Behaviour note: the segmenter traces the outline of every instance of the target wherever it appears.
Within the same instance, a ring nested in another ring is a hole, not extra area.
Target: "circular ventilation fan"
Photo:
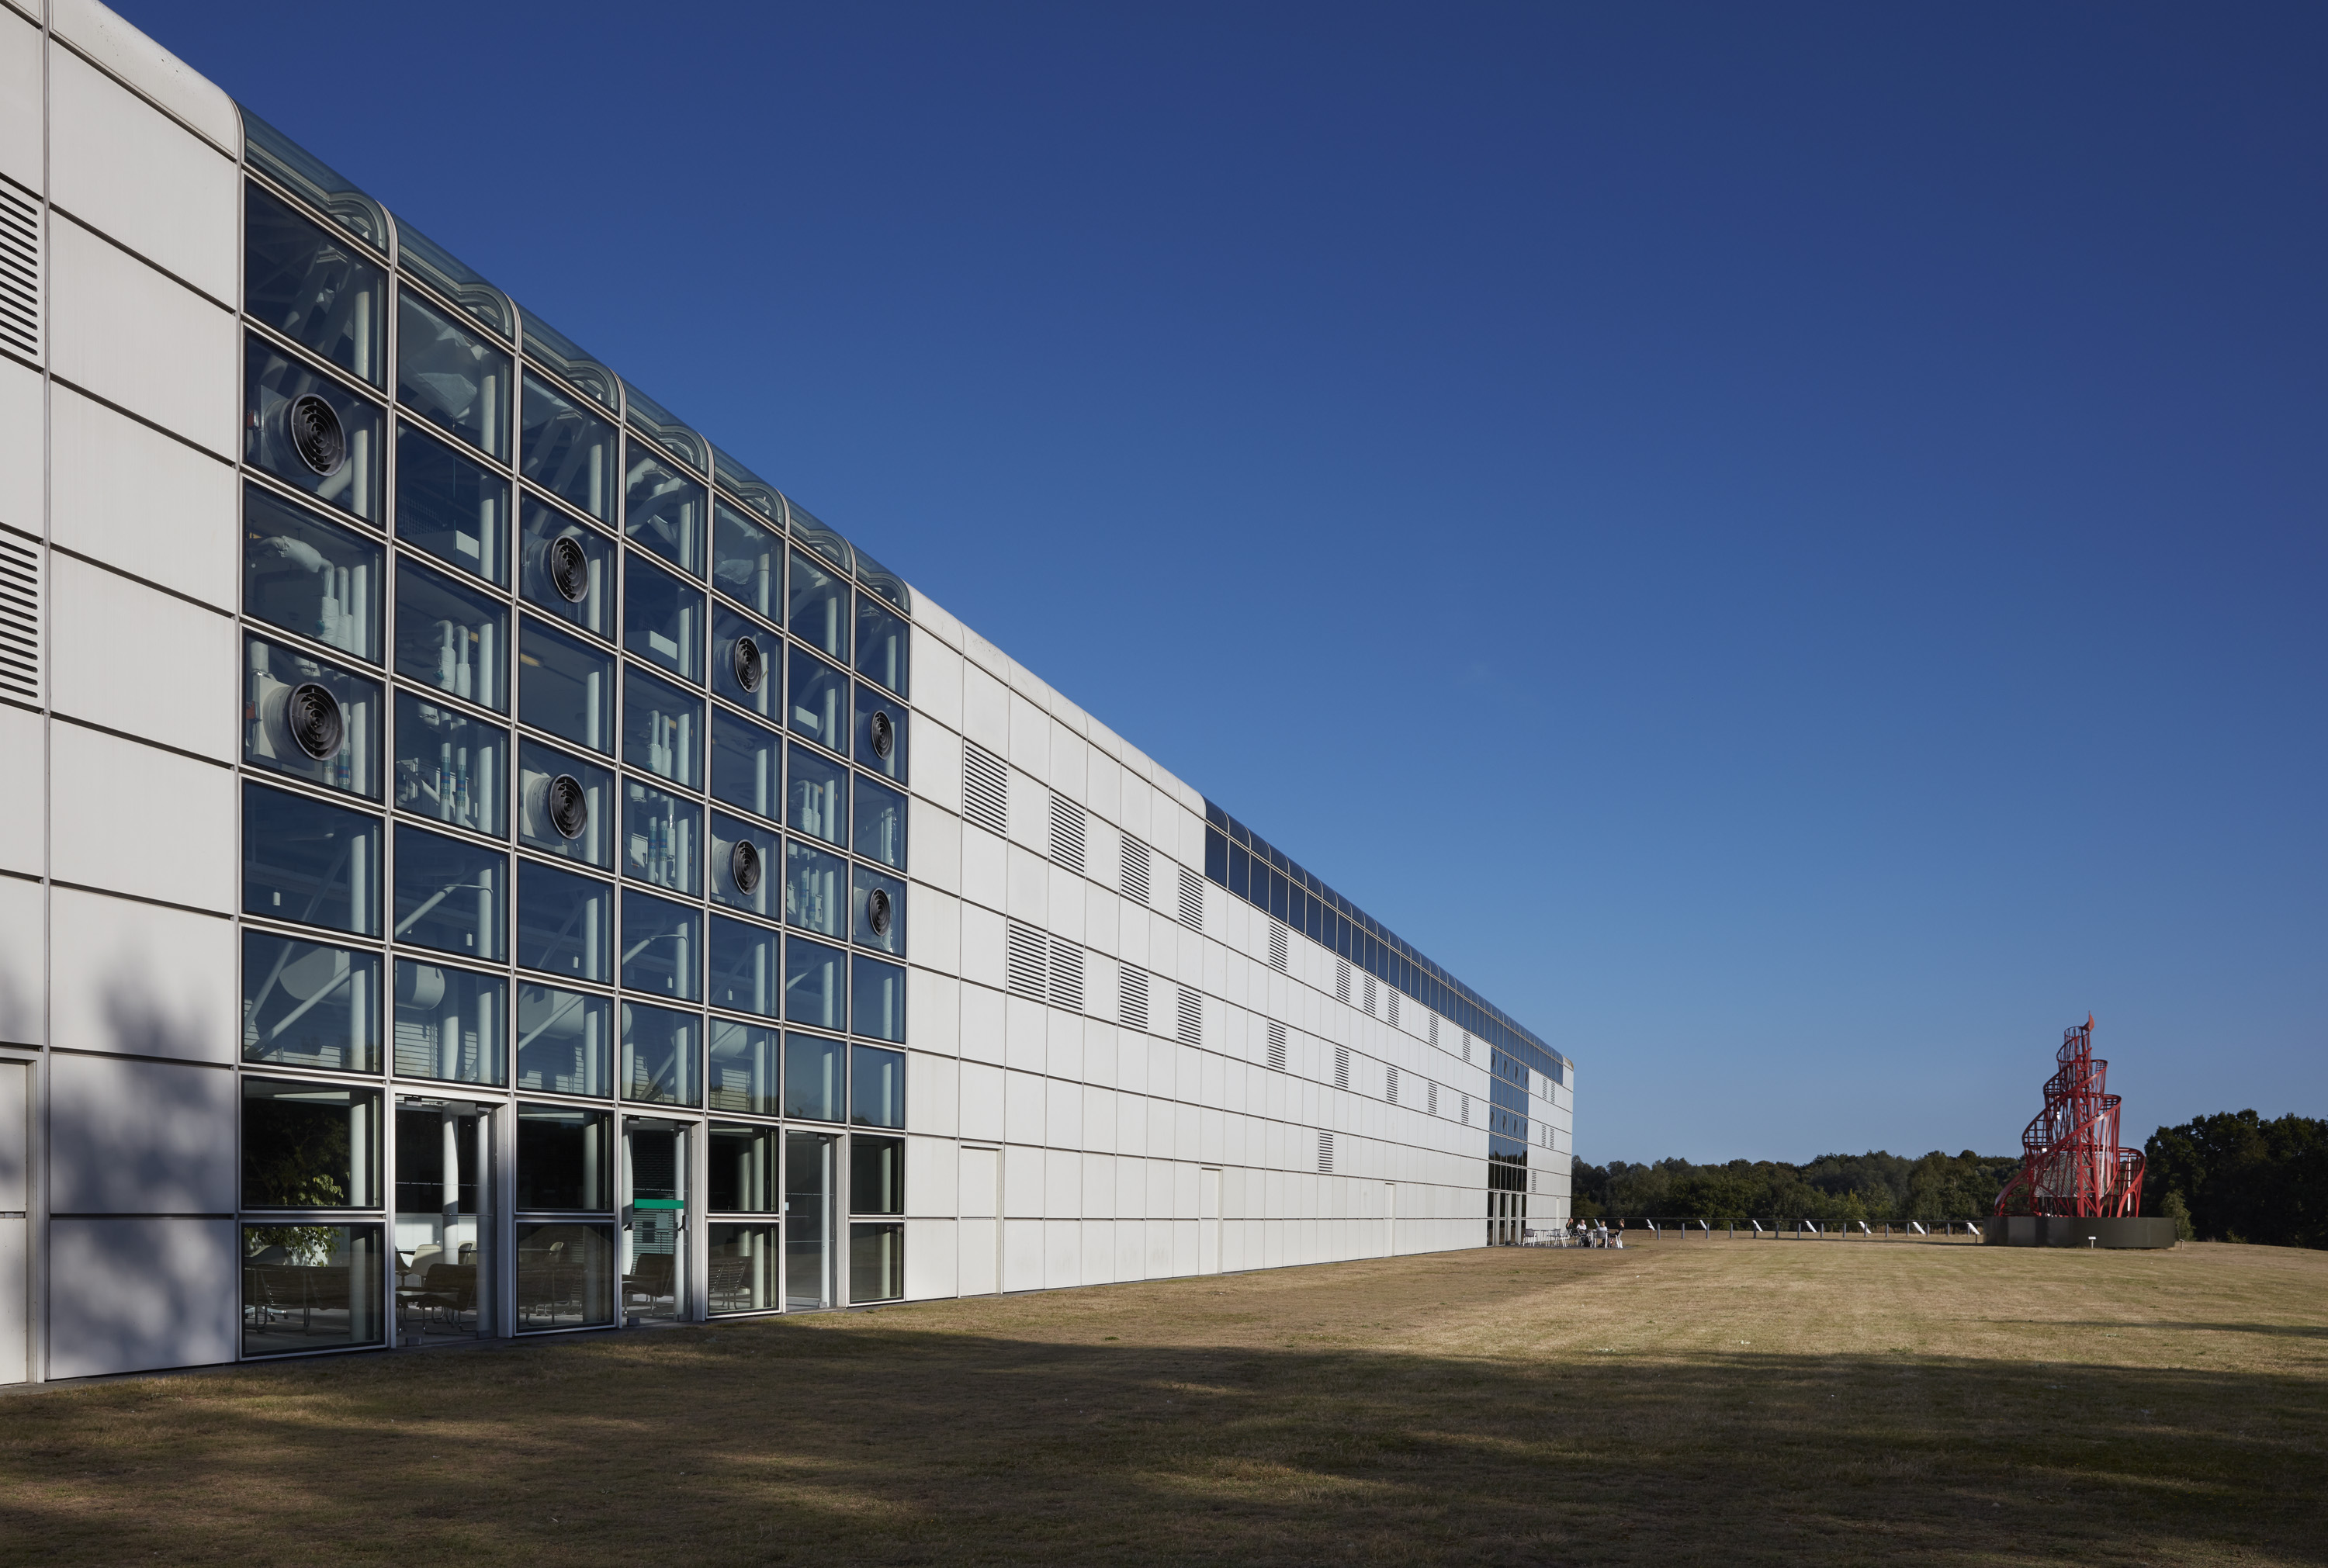
[[[750,896],[756,892],[762,877],[762,858],[755,844],[748,840],[739,840],[732,846],[729,858],[729,870],[734,886],[742,895]]]
[[[895,727],[891,717],[884,710],[877,709],[870,717],[868,723],[870,744],[877,756],[885,761],[890,758],[895,747]]]
[[[309,393],[292,401],[286,414],[290,442],[303,462],[319,476],[329,477],[338,473],[346,461],[347,445],[341,421],[333,408],[322,398]]]
[[[588,824],[588,804],[583,787],[574,776],[559,774],[549,781],[544,793],[544,809],[551,825],[564,839],[576,840],[582,836]]]
[[[561,598],[570,604],[580,604],[587,597],[590,587],[589,561],[580,540],[570,535],[561,535],[550,541],[547,552],[547,567],[551,584]]]
[[[740,687],[747,693],[757,693],[766,673],[765,657],[756,639],[748,635],[737,637],[733,646],[731,660],[734,676]]]
[[[337,699],[325,688],[311,681],[296,686],[288,694],[283,717],[295,744],[311,758],[321,762],[338,755],[346,734],[343,713]]]
[[[868,893],[866,908],[868,923],[876,936],[887,936],[892,923],[892,904],[890,897],[886,890],[877,887]]]

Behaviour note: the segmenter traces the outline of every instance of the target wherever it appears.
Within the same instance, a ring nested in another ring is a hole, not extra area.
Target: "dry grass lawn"
[[[2328,1547],[2328,1254],[2227,1245],[2101,1254],[1912,1243],[1660,1243],[1617,1253],[1500,1250],[463,1350],[354,1357],[33,1392],[0,1401],[0,1558],[11,1563],[2323,1563]]]

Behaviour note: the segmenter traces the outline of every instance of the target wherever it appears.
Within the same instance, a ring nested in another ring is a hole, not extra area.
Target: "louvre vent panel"
[[[1202,1044],[1202,1002],[1200,993],[1187,988],[1178,988],[1177,1037],[1183,1045],[1199,1047]]]
[[[1439,1087],[1434,1082],[1427,1084],[1426,1091],[1427,1113],[1435,1118],[1439,1113]]]
[[[1396,1067],[1385,1067],[1385,1100],[1392,1104],[1397,1104],[1399,1101],[1399,1075]]]
[[[1007,927],[1006,975],[1008,989],[1013,993],[1038,1002],[1048,999],[1047,944],[1043,933],[1014,924]]]
[[[1272,968],[1281,973],[1288,971],[1289,946],[1287,928],[1272,922],[1269,934],[1269,963]]]
[[[964,743],[963,814],[968,821],[999,836],[1007,836],[1009,822],[1009,769],[1001,760],[973,743]]]
[[[1337,1047],[1335,1059],[1335,1084],[1337,1088],[1346,1090],[1349,1087],[1350,1076],[1350,1051],[1346,1047]]]
[[[1051,857],[1056,863],[1081,874],[1086,869],[1085,848],[1087,815],[1082,807],[1054,793],[1051,802],[1052,834]]]
[[[1346,1004],[1350,1001],[1350,967],[1347,960],[1338,960],[1336,972],[1336,996],[1338,1000]]]
[[[1073,944],[1054,938],[1051,946],[1050,980],[1050,1000],[1053,1005],[1080,1012],[1085,1005],[1085,962],[1084,950]]]
[[[1439,1018],[1435,1012],[1429,1016],[1428,1022],[1429,1042],[1434,1048],[1438,1047],[1440,1040]]]
[[[1376,980],[1370,974],[1364,979],[1363,996],[1363,1009],[1370,1018],[1375,1014],[1377,997]]]
[[[1144,843],[1127,836],[1123,841],[1121,888],[1123,896],[1144,907],[1152,906],[1150,881],[1150,850]]]
[[[1334,1133],[1322,1131],[1318,1134],[1318,1158],[1319,1173],[1327,1174],[1334,1173]]]
[[[1283,1073],[1287,1068],[1288,1048],[1288,1034],[1286,1026],[1280,1022],[1271,1021],[1268,1026],[1268,1065],[1273,1070]]]
[[[1387,1020],[1393,1028],[1398,1028],[1400,1024],[1401,1009],[1401,995],[1394,990],[1387,991],[1386,1012]]]
[[[36,361],[42,352],[42,223],[39,200],[5,179],[0,179],[0,346]]]
[[[1469,1125],[1469,1109],[1470,1102],[1468,1094],[1459,1096],[1460,1113],[1460,1119],[1463,1124]]]
[[[1150,981],[1147,972],[1126,965],[1120,972],[1119,990],[1119,1019],[1123,1027],[1145,1032],[1149,1028],[1150,1008]]]
[[[37,704],[42,699],[42,551],[36,544],[14,535],[0,534],[0,693]]]
[[[1185,866],[1178,869],[1178,920],[1189,929],[1201,932],[1203,928],[1203,897],[1204,878]]]

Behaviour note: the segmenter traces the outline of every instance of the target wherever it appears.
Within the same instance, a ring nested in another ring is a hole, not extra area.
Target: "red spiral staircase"
[[[2034,1215],[2087,1218],[2135,1216],[2140,1213],[2144,1154],[2118,1143],[2120,1096],[2106,1092],[2107,1062],[2091,1056],[2092,1017],[2084,1025],[2067,1028],[2057,1056],[2058,1069],[2044,1085],[2044,1107],[2024,1130],[2023,1166],[1996,1197],[1995,1215]]]

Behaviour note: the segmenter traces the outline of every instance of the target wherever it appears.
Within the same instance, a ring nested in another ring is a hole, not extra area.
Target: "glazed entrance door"
[[[409,1347],[461,1342],[493,1334],[493,1205],[491,1113],[474,1104],[428,1098],[399,1098],[395,1114],[395,1300],[398,1344]]]
[[[690,1129],[682,1123],[634,1118],[625,1120],[620,1215],[622,1222],[622,1312],[625,1323],[686,1320],[691,1316],[688,1285],[688,1187]]]
[[[786,1263],[786,1308],[791,1310],[816,1310],[836,1304],[839,1255],[834,1216],[838,1138],[828,1134],[795,1131],[786,1133],[784,1210],[783,1232]]]

